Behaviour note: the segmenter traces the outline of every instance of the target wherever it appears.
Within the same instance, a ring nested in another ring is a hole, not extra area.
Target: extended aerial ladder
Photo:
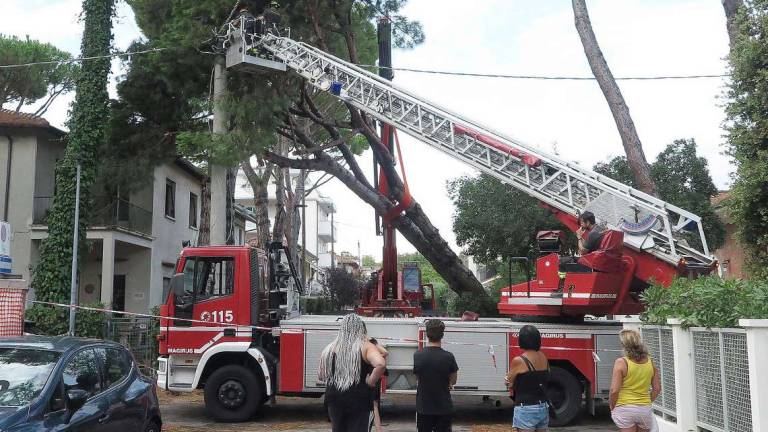
[[[669,283],[673,274],[708,273],[717,264],[708,248],[701,219],[697,215],[574,163],[563,160],[439,106],[412,93],[381,77],[311,46],[279,35],[274,25],[262,34],[250,35],[240,30],[246,27],[243,18],[230,23],[225,47],[227,51],[227,67],[251,70],[289,70],[301,76],[319,90],[328,92],[377,119],[403,131],[438,150],[536,198],[567,226],[575,232],[579,213],[591,211],[606,227],[623,233],[624,254],[633,257],[634,277],[643,282]]]

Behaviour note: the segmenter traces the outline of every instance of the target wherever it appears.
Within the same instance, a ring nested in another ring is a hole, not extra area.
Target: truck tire
[[[239,365],[227,365],[213,372],[207,380],[204,389],[204,398],[206,407],[211,415],[218,421],[225,422],[241,422],[250,419],[258,410],[263,403],[264,385],[260,377],[247,368]]]
[[[579,380],[572,374],[566,370],[558,367],[551,367],[547,393],[555,408],[556,417],[550,419],[550,426],[564,426],[570,424],[578,415],[581,409],[582,403],[582,386]]]

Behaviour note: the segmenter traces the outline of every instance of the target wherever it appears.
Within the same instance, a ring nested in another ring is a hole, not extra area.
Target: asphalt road
[[[291,398],[278,397],[276,405],[267,404],[253,421],[237,424],[223,424],[217,423],[207,415],[200,393],[173,396],[165,393],[160,395],[164,430],[175,432],[199,432],[212,430],[227,432],[296,431],[312,432],[329,431],[331,426],[327,423],[321,399]],[[455,398],[456,412],[454,418],[454,432],[497,432],[511,430],[511,407],[508,401],[502,401],[502,406],[497,408],[493,403],[484,402],[479,398]],[[384,430],[388,432],[408,432],[415,431],[415,401],[413,396],[394,396],[383,402],[383,416]],[[575,424],[561,428],[552,428],[552,430],[566,432],[587,431],[604,432],[617,430],[610,419],[607,408],[603,407],[595,418],[585,413]]]

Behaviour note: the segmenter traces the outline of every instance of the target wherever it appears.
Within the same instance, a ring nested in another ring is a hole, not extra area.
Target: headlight
[[[166,359],[159,359],[158,362],[158,373],[166,373],[167,363]]]

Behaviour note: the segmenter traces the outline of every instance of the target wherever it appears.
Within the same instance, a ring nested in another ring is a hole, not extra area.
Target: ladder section
[[[438,150],[530,195],[551,206],[575,216],[584,211],[591,211],[610,228],[625,231],[625,245],[647,252],[676,266],[684,259],[688,266],[710,266],[714,261],[708,250],[700,217],[666,202],[573,163],[565,161],[449,111],[417,96],[372,73],[306,44],[271,33],[245,38],[239,30],[243,26],[230,24],[229,41],[235,41],[227,47],[228,67],[252,68],[256,62],[248,59],[254,57],[262,64],[265,60],[282,63],[318,89],[332,94],[381,121],[390,124]],[[632,229],[643,228],[633,235]]]

